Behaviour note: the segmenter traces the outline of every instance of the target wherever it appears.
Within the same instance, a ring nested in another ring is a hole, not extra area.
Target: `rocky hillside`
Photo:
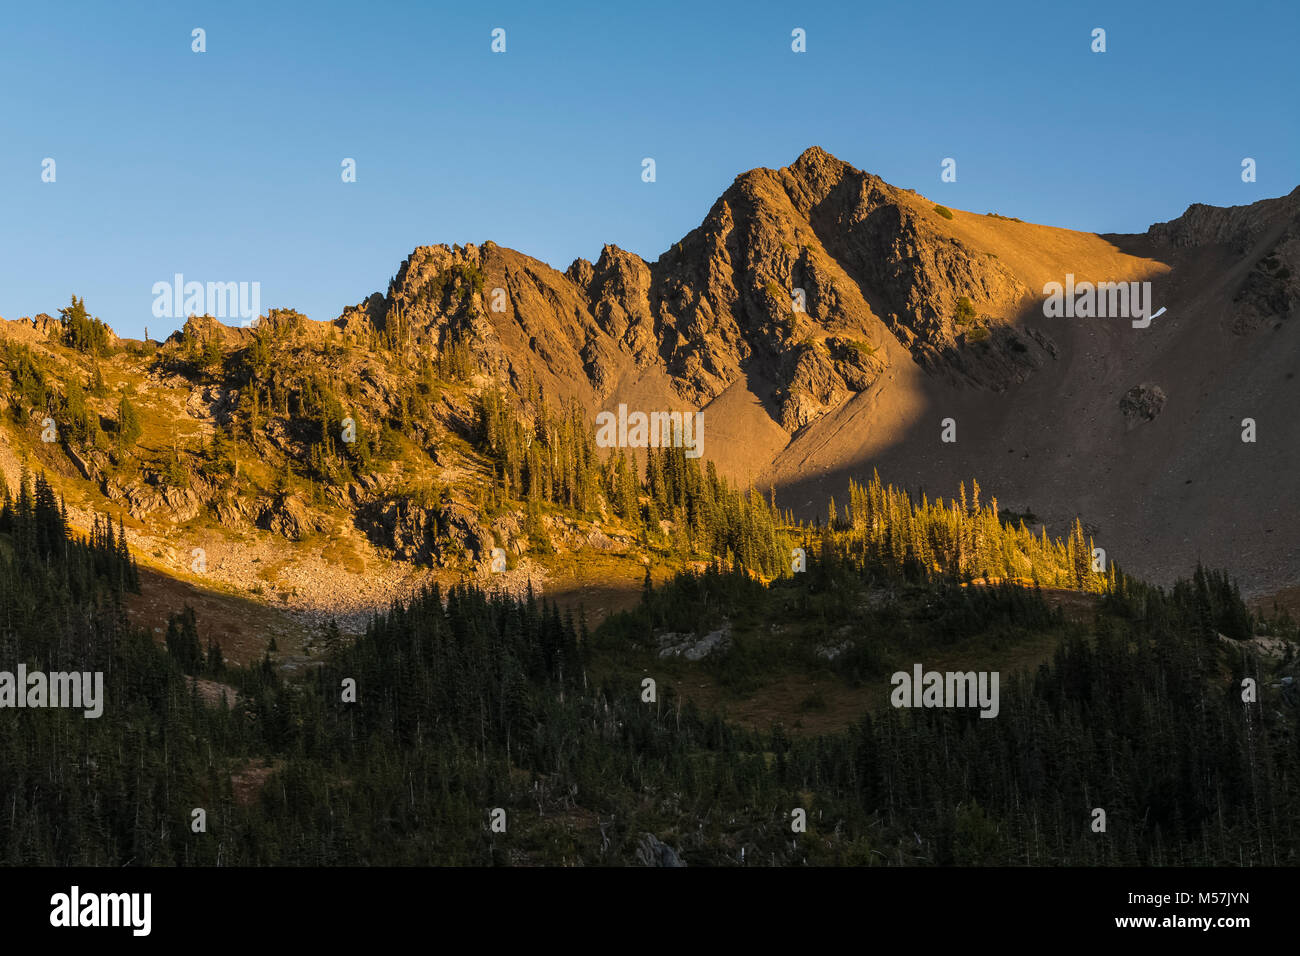
[[[767,384],[760,396],[786,433],[795,432],[877,380],[890,363],[909,353],[934,371],[954,374],[979,386],[1002,390],[1042,363],[1051,346],[1044,336],[1023,334],[1010,323],[1034,293],[1004,265],[945,228],[952,213],[811,147],[785,170],[755,169],[737,178],[698,227],[654,263],[607,244],[595,264],[579,258],[563,273],[497,244],[420,247],[402,264],[388,291],[344,312],[339,325],[358,336],[395,328],[410,347],[438,347],[457,340],[471,343],[485,370],[519,386],[530,375],[547,382],[558,395],[574,395],[597,407],[613,402],[628,378],[660,374],[680,404],[701,408],[748,375]],[[989,346],[973,353],[964,346],[983,340]]]
[[[639,562],[644,551],[606,495],[585,509],[538,509],[499,491],[503,465],[484,444],[482,397],[503,388],[526,432],[544,432],[549,413],[568,408],[586,421],[621,404],[641,410],[704,410],[706,456],[724,477],[775,492],[779,503],[810,519],[873,470],[912,489],[947,494],[974,475],[1009,508],[1063,529],[1077,512],[1114,560],[1161,581],[1187,572],[1197,559],[1236,569],[1253,592],[1297,583],[1299,522],[1291,505],[1300,426],[1295,417],[1300,193],[1227,210],[1198,205],[1139,236],[1097,236],[953,209],[887,183],[812,147],[787,168],[741,174],[688,235],[652,263],[609,244],[594,262],[578,259],[564,271],[495,244],[417,247],[385,289],[327,322],[276,309],[250,329],[194,317],[164,344],[105,338],[92,348],[69,340],[66,321],[45,316],[3,323],[0,383],[10,406],[0,433],[0,464],[12,488],[23,466],[50,471],[76,510],[111,509],[168,572],[193,573],[195,547],[207,556],[205,578],[324,612],[346,606],[361,615],[422,579],[413,569],[484,576],[499,545],[519,586],[546,573],[542,556],[597,552]],[[1121,320],[1044,318],[1043,288],[1070,273],[1080,281],[1150,281],[1166,314],[1142,331]],[[1242,443],[1242,419],[1256,419],[1258,441]],[[955,442],[941,441],[941,421],[955,421]]]

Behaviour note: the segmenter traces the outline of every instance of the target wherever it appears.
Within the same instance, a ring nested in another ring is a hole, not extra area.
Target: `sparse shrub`
[[[957,325],[966,325],[972,322],[976,316],[976,312],[970,298],[966,296],[960,296],[957,301],[954,319]]]
[[[947,219],[951,220],[954,218],[952,212],[946,207],[936,204],[934,207],[934,211],[941,216]]]

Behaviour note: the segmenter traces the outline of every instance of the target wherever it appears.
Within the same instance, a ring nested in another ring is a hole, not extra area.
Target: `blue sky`
[[[182,321],[152,317],[153,284],[183,272],[187,280],[261,282],[261,307],[292,307],[321,320],[381,290],[415,245],[493,240],[564,268],[577,256],[594,259],[608,241],[653,260],[698,223],[736,175],[755,166],[786,166],[809,144],[951,206],[1091,231],[1131,232],[1179,215],[1192,201],[1231,206],[1287,193],[1299,183],[1300,5],[1291,0],[1255,3],[1005,3],[698,3],[130,3],[7,4],[0,25],[0,317],[53,313],[74,293],[122,335],[163,337]],[[1239,164],[1248,155],[1258,163],[1258,182],[1242,183]],[[944,157],[957,159],[957,183],[939,181]],[[807,53],[791,52],[791,29],[806,29]],[[1089,50],[1094,27],[1107,30],[1107,53]],[[641,182],[642,157],[656,159],[657,182]],[[357,183],[340,181],[344,157],[357,160]],[[506,29],[506,53],[490,52],[494,27]],[[207,53],[190,51],[195,27],[206,30]],[[45,157],[57,162],[55,183],[40,181]]]

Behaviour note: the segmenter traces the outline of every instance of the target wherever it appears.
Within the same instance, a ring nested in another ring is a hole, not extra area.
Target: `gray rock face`
[[[239,391],[228,389],[215,385],[203,385],[194,388],[186,401],[186,412],[196,418],[210,417],[216,424],[224,428],[229,426],[235,409],[238,407]]]
[[[687,865],[676,850],[650,833],[643,833],[638,844],[636,855],[638,862],[645,866],[668,867],[683,867]]]
[[[828,661],[833,661],[852,648],[853,645],[851,641],[842,641],[834,644],[818,645],[815,649],[816,654]]]
[[[192,488],[177,488],[169,486],[159,480],[157,475],[146,475],[146,480],[138,483],[130,483],[117,476],[105,480],[103,487],[104,495],[110,500],[123,504],[131,516],[142,520],[157,512],[162,512],[180,523],[198,516],[204,505],[203,498]]]
[[[48,338],[57,336],[62,327],[60,321],[45,313],[40,313],[31,320],[33,327],[38,334]]]
[[[309,512],[302,500],[295,495],[283,494],[262,505],[258,515],[257,526],[291,540],[296,541],[313,532],[323,530],[318,517]]]
[[[244,527],[247,522],[247,505],[237,497],[219,498],[213,503],[212,507],[220,524],[225,528],[236,529]]]
[[[490,530],[479,523],[479,517],[477,512],[463,505],[453,502],[442,505],[437,514],[438,537],[454,551],[459,550],[463,556],[475,561],[487,560],[494,545],[494,537]]]
[[[725,651],[731,644],[731,623],[725,623],[721,628],[698,638],[695,634],[670,632],[658,635],[657,640],[659,647],[658,656],[662,658],[679,656],[691,661],[698,661],[716,652]]]
[[[391,550],[403,560],[446,567],[459,564],[489,561],[494,538],[491,530],[480,524],[477,512],[463,504],[448,501],[437,508],[423,508],[405,499],[382,502],[369,509],[369,516],[363,523],[373,542]]]

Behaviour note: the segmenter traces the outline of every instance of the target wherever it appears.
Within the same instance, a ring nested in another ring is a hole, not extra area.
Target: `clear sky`
[[[595,259],[608,241],[653,260],[700,222],[718,195],[745,169],[788,165],[809,144],[954,207],[1097,232],[1132,232],[1179,215],[1192,201],[1231,206],[1287,193],[1300,182],[1300,2],[935,3],[481,2],[121,2],[4,4],[0,17],[0,317],[53,313],[74,293],[122,335],[163,337],[184,320],[153,318],[153,285],[182,272],[188,281],[260,282],[262,308],[291,307],[325,320],[385,285],[415,245],[493,240],[564,268],[576,257]],[[944,157],[957,159],[957,182],[939,181]],[[1242,158],[1257,160],[1257,183],[1241,182]],[[1106,29],[1106,53],[1090,52],[1095,27]],[[341,162],[356,159],[357,182],[341,182]],[[807,53],[791,52],[794,28],[806,30]],[[195,27],[206,30],[206,53],[191,52]],[[506,30],[506,53],[490,51],[496,27]],[[656,182],[640,178],[645,156],[656,159]],[[55,159],[55,182],[42,182],[42,161]]]

